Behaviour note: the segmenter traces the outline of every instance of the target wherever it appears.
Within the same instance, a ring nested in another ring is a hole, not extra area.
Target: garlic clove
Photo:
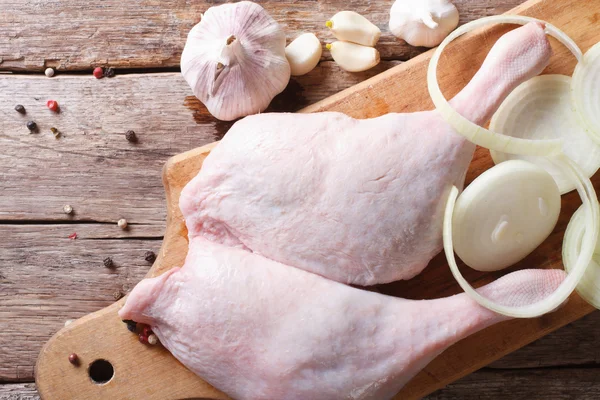
[[[207,108],[212,115],[219,119],[228,121],[263,111],[277,94],[284,90],[290,78],[290,66],[285,55],[286,36],[281,28],[260,5],[246,0],[236,3],[229,3],[209,8],[203,15],[201,21],[190,31],[181,59],[182,74],[192,89],[195,95]]]
[[[380,60],[379,52],[374,48],[353,43],[341,41],[337,41],[331,44],[327,44],[326,46],[330,51],[335,62],[343,69],[350,72],[358,72],[367,70],[377,65]]]
[[[286,56],[291,68],[291,76],[300,76],[306,74],[316,67],[322,55],[322,47],[318,38],[313,33],[304,33],[295,39],[286,47],[285,52]]]
[[[417,46],[434,47],[441,43],[444,38],[458,25],[459,19],[459,13],[455,6],[448,0],[396,0],[392,6],[390,12],[389,28],[395,36],[406,41],[410,45]]]
[[[341,11],[334,15],[330,20],[326,22],[326,26],[331,29],[332,32],[338,40],[350,42],[372,47],[376,44],[380,37],[381,33],[380,29],[363,16],[353,11]]]

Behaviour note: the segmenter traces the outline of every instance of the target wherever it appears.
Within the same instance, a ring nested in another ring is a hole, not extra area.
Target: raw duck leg
[[[236,123],[206,159],[200,172],[183,190],[180,203],[191,238],[201,236],[218,243],[250,250],[265,257],[345,283],[368,285],[410,278],[418,274],[441,249],[441,231],[444,207],[451,185],[462,186],[475,146],[454,132],[435,111],[407,114],[388,114],[374,119],[357,120],[340,113],[292,114],[264,114],[248,117]],[[542,25],[533,23],[505,34],[493,47],[480,70],[471,81],[451,102],[456,110],[477,124],[485,124],[504,99],[517,85],[541,72],[549,61],[551,50]]]
[[[481,307],[463,294],[441,299],[416,301],[396,298],[351,287],[296,268],[289,267],[241,249],[227,247],[198,237],[192,240],[184,267],[171,270],[156,278],[146,279],[136,286],[119,313],[120,317],[149,324],[167,349],[188,368],[217,388],[238,400],[281,400],[390,399],[411,378],[444,349],[464,337],[506,318]],[[479,290],[482,294],[500,303],[515,306],[530,304],[545,297],[559,285],[565,275],[561,270],[525,270],[512,273]]]

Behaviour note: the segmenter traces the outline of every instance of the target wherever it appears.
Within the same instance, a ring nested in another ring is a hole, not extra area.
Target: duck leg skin
[[[218,243],[245,249],[282,263],[309,271],[343,283],[368,285],[415,277],[442,248],[441,232],[444,207],[451,185],[462,186],[475,146],[453,131],[435,111],[407,114],[394,113],[367,120],[357,120],[336,112],[308,114],[263,114],[247,117],[235,124],[206,159],[200,172],[182,191],[180,204],[191,238],[201,236]],[[501,37],[488,54],[481,68],[471,81],[452,101],[454,108],[465,117],[478,124],[485,124],[507,95],[519,84],[541,72],[549,61],[551,49],[541,24],[533,23],[514,30]]]
[[[169,271],[158,277],[144,280],[133,289],[119,315],[123,318],[149,324],[167,349],[188,368],[217,388],[238,400],[302,400],[363,399],[383,400],[393,397],[406,382],[451,344],[477,331],[507,318],[483,308],[463,294],[441,299],[416,301],[392,297],[351,287],[296,268],[292,268],[241,249],[227,247],[198,237],[193,240],[184,266]],[[482,294],[500,303],[515,306],[529,304],[542,299],[554,290],[565,276],[561,270],[525,270],[512,273],[480,289]]]

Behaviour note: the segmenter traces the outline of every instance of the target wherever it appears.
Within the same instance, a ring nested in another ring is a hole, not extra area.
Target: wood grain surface
[[[61,74],[51,80],[39,75],[0,76],[0,232],[7,232],[0,247],[0,382],[31,381],[34,363],[42,344],[68,320],[110,305],[115,291],[131,287],[149,268],[142,255],[148,248],[157,252],[165,225],[164,193],[158,175],[166,157],[221,137],[230,125],[213,120],[191,95],[178,72],[155,74],[148,80],[133,74],[97,81],[88,76]],[[0,0],[0,70],[39,71],[45,66],[59,66],[63,71],[90,70],[93,65],[112,65],[120,69],[176,67],[187,29],[195,23],[195,14],[214,2],[105,1],[101,3],[20,0],[16,2]],[[478,393],[487,398],[535,398],[553,382],[569,382],[558,398],[591,399],[598,384],[584,379],[578,384],[579,372],[599,379],[597,341],[600,336],[600,313],[595,313],[491,364],[491,368],[473,374],[439,392],[440,399],[478,398]],[[387,8],[378,1],[339,4],[334,1],[309,1],[312,13],[272,11],[276,8],[293,11],[307,6],[302,2],[260,2],[287,27],[288,40],[318,24],[321,40],[333,39],[319,24],[341,8],[361,10],[383,28],[384,34],[378,47],[385,59],[404,60],[422,51],[394,41],[385,28]],[[273,101],[272,111],[293,111],[340,91],[400,62],[383,62],[376,69],[360,75],[343,72],[334,63],[326,61],[305,77],[293,78],[285,92]],[[65,137],[56,141],[47,130],[31,139],[20,116],[12,111],[17,100],[23,102],[39,125],[52,124],[52,115],[44,108],[45,96],[63,96],[60,127]],[[456,2],[463,21],[507,11],[521,0],[467,0]],[[0,384],[0,399],[30,399],[35,392],[33,384]],[[511,390],[512,377],[504,369],[521,368],[523,391]],[[114,256],[117,271],[109,274],[100,262],[106,254]],[[135,129],[141,141],[132,146],[121,137],[127,129]],[[133,222],[130,231],[122,232],[113,223],[122,216]],[[62,205],[69,203],[76,209],[72,218],[61,213]],[[62,237],[74,231],[80,236],[75,242]],[[483,383],[500,387],[504,390],[484,391]],[[582,21],[598,19],[598,15],[590,12]],[[103,131],[105,118],[112,130]],[[403,290],[401,285],[380,290]],[[591,395],[584,394],[582,387],[589,387]],[[372,15],[383,15],[377,22]]]
[[[93,310],[103,308],[115,302],[116,293],[127,293],[147,272],[151,264],[144,260],[146,251],[158,252],[164,229],[158,225],[134,225],[124,232],[114,224],[81,224],[23,225],[0,225],[3,239],[0,244],[0,320],[4,326],[0,330],[0,380],[29,381],[33,379],[33,368],[42,344],[70,319],[78,319]],[[107,257],[113,257],[114,268],[106,268],[102,262]],[[72,233],[77,233],[77,240],[68,239]]]
[[[65,2],[58,0],[0,0],[0,30],[4,38],[0,42],[0,70],[29,71],[41,71],[48,66],[63,71],[89,70],[94,66],[110,66],[120,69],[178,67],[180,57],[188,32],[200,19],[200,14],[212,5],[216,5],[225,1],[139,0],[103,0],[99,2],[72,0]],[[335,0],[270,0],[259,2],[284,28],[289,42],[303,32],[314,32],[323,43],[335,41],[324,23],[337,12],[345,9],[358,11],[382,29],[382,36],[377,46],[383,59],[406,60],[420,53],[425,49],[412,47],[394,37],[387,28],[391,1]],[[523,0],[456,0],[456,4],[460,12],[460,19],[462,23],[484,16],[502,13],[520,4]],[[323,60],[331,59],[329,52],[323,51]]]
[[[163,225],[165,220],[164,195],[159,176],[166,159],[173,155],[221,138],[232,124],[227,122],[216,122],[191,92],[180,73],[122,74],[112,79],[97,80],[90,76],[66,75],[50,79],[29,75],[0,75],[0,117],[3,124],[0,143],[3,148],[0,164],[3,180],[3,194],[0,198],[0,220],[88,221],[113,222],[123,217],[134,223],[151,223]],[[333,62],[324,62],[309,76],[293,78],[286,90],[272,102],[270,111],[295,111],[372,76],[399,62],[383,62],[378,68],[357,75],[344,72]],[[45,105],[48,99],[55,99],[60,105],[60,114],[49,111]],[[137,143],[126,142],[124,134],[128,130],[134,130],[139,139]],[[40,131],[31,135],[25,125],[30,119],[37,123]],[[66,216],[62,211],[63,204],[71,203],[75,208],[74,216]],[[14,111],[15,104],[23,104],[28,114],[22,115]],[[57,141],[50,130],[53,126],[62,133]],[[17,185],[24,180],[32,184]]]

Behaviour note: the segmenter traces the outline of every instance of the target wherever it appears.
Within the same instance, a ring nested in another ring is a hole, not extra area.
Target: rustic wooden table
[[[0,399],[35,399],[34,364],[42,344],[69,319],[74,319],[104,307],[132,288],[151,266],[144,258],[145,251],[159,251],[165,224],[164,195],[159,173],[168,157],[221,138],[231,124],[214,120],[194,97],[178,71],[179,59],[187,32],[199,19],[200,13],[215,1],[105,0],[95,3],[79,0],[0,0],[0,73],[0,110],[0,372]],[[428,397],[432,399],[600,399],[600,351],[596,345],[600,337],[600,314],[595,313],[534,343]],[[273,101],[270,111],[293,111],[335,93],[422,52],[395,39],[387,30],[388,11],[392,1],[270,0],[261,3],[286,29],[289,39],[304,31],[315,32],[324,41],[331,40],[323,22],[340,9],[353,9],[365,15],[382,27],[383,34],[378,46],[384,62],[367,73],[351,74],[340,70],[325,51],[319,67],[306,76],[292,79],[287,89]],[[501,14],[519,4],[521,0],[456,0],[462,23],[487,15]],[[118,76],[97,81],[90,74],[93,66],[114,66]],[[62,108],[60,114],[52,114],[44,104],[49,99],[56,99]],[[30,135],[25,125],[28,120],[37,122],[40,132]],[[137,143],[128,143],[123,134],[134,129],[139,139]],[[57,76],[49,79],[42,74],[45,67],[57,68]],[[115,221],[126,217],[130,229],[120,230]],[[14,105],[23,104],[27,110],[26,116],[14,112]],[[114,268],[107,268],[102,264],[105,257],[113,258]],[[49,130],[54,126],[63,133],[57,141]],[[66,203],[74,208],[72,216],[62,213]]]

